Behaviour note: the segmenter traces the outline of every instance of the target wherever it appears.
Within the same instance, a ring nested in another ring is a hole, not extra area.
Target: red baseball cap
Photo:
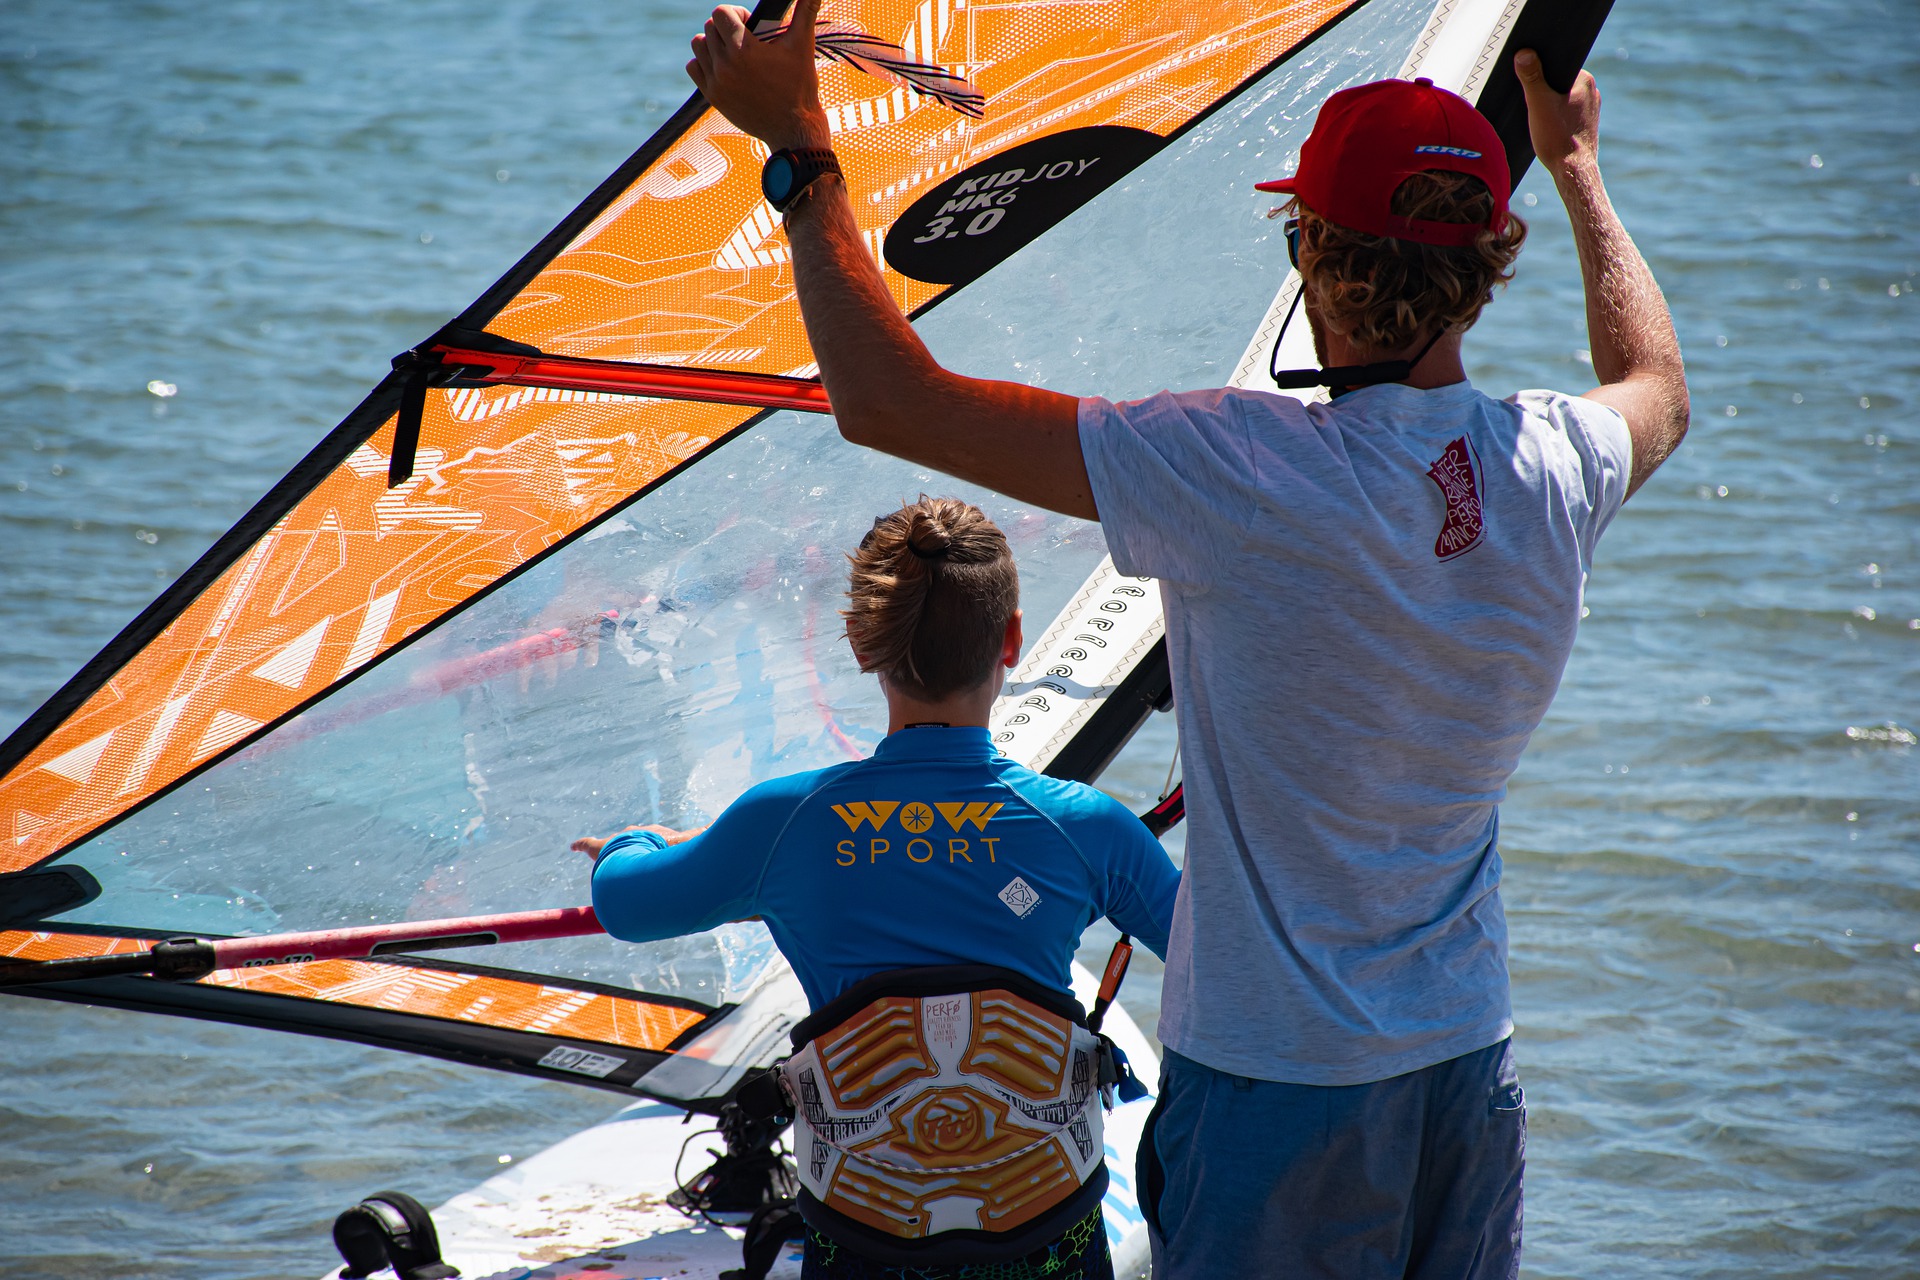
[[[1343,90],[1326,100],[1301,151],[1298,172],[1290,178],[1256,184],[1257,190],[1293,194],[1316,215],[1356,232],[1455,248],[1472,244],[1480,230],[1501,230],[1507,222],[1511,180],[1503,143],[1491,123],[1468,101],[1422,78],[1411,81],[1388,79]],[[1391,213],[1392,194],[1413,173],[1438,169],[1480,177],[1494,197],[1494,213],[1484,225],[1408,219]]]

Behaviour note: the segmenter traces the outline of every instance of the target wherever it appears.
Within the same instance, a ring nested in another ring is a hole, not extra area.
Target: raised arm
[[[840,431],[847,439],[1056,511],[1092,519],[1097,517],[1078,436],[1076,399],[1020,384],[962,377],[939,366],[897,306],[861,237],[845,185],[829,174],[816,181],[785,218],[802,315]],[[797,0],[789,32],[767,43],[749,33],[746,9],[719,7],[693,43],[694,58],[686,69],[709,102],[733,124],[775,149],[826,148],[831,138],[818,93],[812,36],[821,0]]]
[[[1680,349],[1666,302],[1649,268],[1610,204],[1600,173],[1597,156],[1600,96],[1592,74],[1582,70],[1569,94],[1561,95],[1546,83],[1538,56],[1528,49],[1517,54],[1515,68],[1526,96],[1531,137],[1538,159],[1552,177],[1569,215],[1583,277],[1591,355],[1601,385],[1585,395],[1617,410],[1625,418],[1633,441],[1633,468],[1628,490],[1629,498],[1678,446],[1687,431],[1690,409]]]

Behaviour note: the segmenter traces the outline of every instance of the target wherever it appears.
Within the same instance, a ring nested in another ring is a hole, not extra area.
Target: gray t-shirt
[[[1237,389],[1159,395],[1137,402],[1080,401],[1079,435],[1107,540],[1119,571],[1161,581],[1190,825],[1186,869],[1175,910],[1159,1034],[1173,1050],[1227,1073],[1309,1085],[1349,1085],[1392,1077],[1494,1044],[1512,1032],[1504,915],[1498,894],[1497,804],[1529,738],[1548,708],[1571,650],[1595,543],[1626,497],[1632,444],[1623,418],[1597,402],[1536,390],[1497,402],[1464,383],[1425,391],[1398,384],[1362,388],[1327,406]]]

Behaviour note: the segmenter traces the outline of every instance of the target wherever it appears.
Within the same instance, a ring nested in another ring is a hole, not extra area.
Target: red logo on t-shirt
[[[1434,547],[1435,556],[1444,560],[1460,555],[1476,545],[1485,531],[1481,497],[1472,448],[1467,438],[1463,436],[1449,443],[1441,456],[1430,467],[1427,473],[1441,490],[1446,502],[1445,520]]]

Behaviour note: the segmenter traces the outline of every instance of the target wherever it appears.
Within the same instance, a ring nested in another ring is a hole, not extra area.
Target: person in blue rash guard
[[[862,670],[877,674],[889,706],[890,730],[871,758],[761,783],[737,799],[709,828],[688,833],[651,825],[574,843],[595,857],[592,904],[609,935],[635,943],[663,939],[754,916],[763,919],[817,1011],[866,978],[928,966],[989,965],[1012,971],[1063,997],[1070,994],[1069,965],[1083,929],[1101,915],[1160,955],[1164,954],[1180,875],[1158,842],[1129,810],[1091,787],[1038,775],[997,753],[986,726],[990,708],[1022,645],[1017,574],[1003,534],[978,509],[957,499],[922,499],[878,520],[853,558],[846,633]],[[1088,1280],[1112,1275],[1098,1203],[1087,1218],[994,1274]],[[805,1277],[961,1277],[965,1251],[908,1268],[863,1256],[858,1243],[830,1239],[815,1226],[807,1232]]]

